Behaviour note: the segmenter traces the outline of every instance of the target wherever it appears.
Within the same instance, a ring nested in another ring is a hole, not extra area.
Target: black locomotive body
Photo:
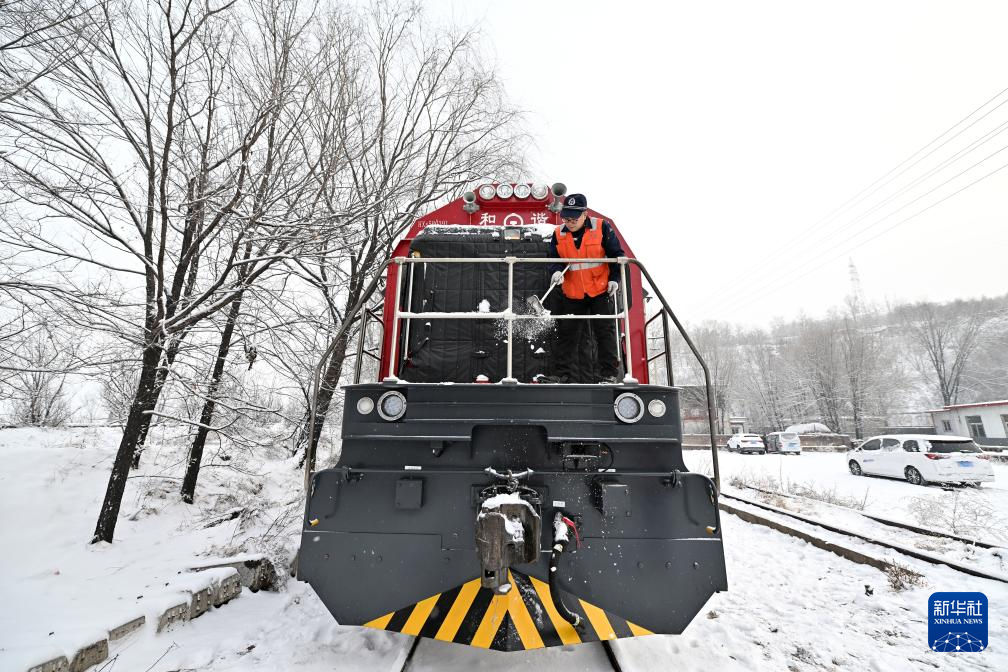
[[[522,261],[545,257],[546,232],[542,226],[443,231],[433,226],[425,234],[421,229],[401,248],[386,290],[381,381],[346,386],[339,463],[311,474],[298,569],[342,625],[362,625],[485,648],[515,650],[661,633],[681,633],[713,593],[727,588],[716,486],[708,476],[688,471],[683,461],[678,390],[674,386],[637,383],[633,363],[648,364],[647,345],[631,353],[632,310],[643,329],[641,275],[623,272],[627,283],[638,282],[617,307],[621,317],[591,323],[620,328],[627,376],[622,384],[594,384],[590,364],[584,365],[582,384],[539,384],[533,381],[550,367],[553,330],[520,328],[509,317],[520,301],[547,288],[546,265]],[[591,328],[583,330],[583,351],[592,354]]]

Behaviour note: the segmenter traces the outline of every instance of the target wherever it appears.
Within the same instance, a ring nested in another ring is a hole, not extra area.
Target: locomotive
[[[619,264],[621,280],[612,315],[581,318],[579,367],[569,383],[539,383],[552,366],[556,320],[563,319],[556,296],[546,297],[544,314],[527,310],[526,300],[548,289],[548,244],[559,222],[564,185],[489,183],[416,220],[385,265],[383,292],[361,316],[354,383],[344,387],[341,454],[336,465],[316,471],[308,459],[308,488],[297,574],[310,584],[337,621],[495,650],[510,651],[683,631],[714,592],[727,590],[718,498],[716,443],[711,429],[714,478],[687,470],[683,460],[679,391],[673,384],[669,342],[671,319],[706,371],[705,364],[647,271],[613,222],[627,257],[595,261]],[[598,384],[593,332],[600,328],[616,329],[624,378],[616,384]],[[368,357],[378,364],[378,375],[368,376],[362,363]],[[646,303],[656,299],[656,308],[648,318]]]

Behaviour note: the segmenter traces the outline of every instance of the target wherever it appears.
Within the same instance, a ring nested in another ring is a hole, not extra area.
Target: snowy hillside
[[[117,439],[115,430],[0,430],[0,527],[4,552],[0,557],[0,669],[11,669],[32,650],[70,645],[89,631],[105,629],[121,614],[134,612],[164,593],[182,570],[210,557],[265,550],[283,569],[296,545],[301,513],[300,475],[279,448],[274,460],[252,459],[233,449],[215,454],[194,506],[181,504],[176,493],[184,444],[164,428],[155,435],[139,475],[130,479],[115,544],[88,545]],[[1008,586],[906,558],[899,561],[923,574],[927,585],[896,592],[880,571],[848,561],[780,533],[722,515],[730,591],[715,596],[682,636],[651,636],[612,644],[624,670],[858,670],[1007,669],[1008,663]],[[319,670],[399,670],[412,637],[337,625],[307,586],[290,580],[278,593],[245,593],[234,602],[160,635],[149,625],[113,647],[106,670]],[[870,510],[910,519],[910,497],[943,499],[955,494],[936,488],[917,488],[901,482],[849,477],[841,455],[807,453],[799,457],[741,456],[721,454],[725,492],[742,492],[727,485],[733,476],[763,474],[794,483],[810,483],[861,499],[867,487]],[[506,655],[424,640],[415,653],[409,670],[506,670],[516,663],[557,670],[607,669],[608,663],[597,644]],[[926,605],[931,591],[982,590],[991,604],[990,649],[982,653],[950,655],[931,652],[927,646]],[[1003,515],[1008,509],[1008,467],[997,466],[997,482],[981,491]],[[686,456],[701,470],[710,456],[697,451]]]

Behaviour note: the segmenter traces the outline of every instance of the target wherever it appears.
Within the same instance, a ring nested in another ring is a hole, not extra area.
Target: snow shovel
[[[534,295],[527,298],[527,302],[534,314],[538,316],[544,316],[546,311],[542,303],[555,286],[562,283],[555,283],[550,286],[543,295],[541,298]],[[569,264],[560,272],[564,275],[571,265],[571,264]]]

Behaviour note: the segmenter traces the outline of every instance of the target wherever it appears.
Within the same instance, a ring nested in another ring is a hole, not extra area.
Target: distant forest
[[[781,430],[789,424],[818,421],[834,430],[860,437],[885,425],[930,424],[925,411],[949,404],[1008,399],[1008,294],[997,297],[939,303],[921,302],[878,307],[853,296],[819,320],[805,317],[756,329],[720,322],[707,322],[687,326],[688,332],[703,354],[711,372],[720,427],[727,428],[727,416],[745,416],[749,428],[759,431]],[[702,371],[684,343],[674,344],[673,373],[676,385],[703,385]],[[665,382],[664,365],[659,361],[652,362],[652,381]],[[659,338],[653,329],[648,337]]]

